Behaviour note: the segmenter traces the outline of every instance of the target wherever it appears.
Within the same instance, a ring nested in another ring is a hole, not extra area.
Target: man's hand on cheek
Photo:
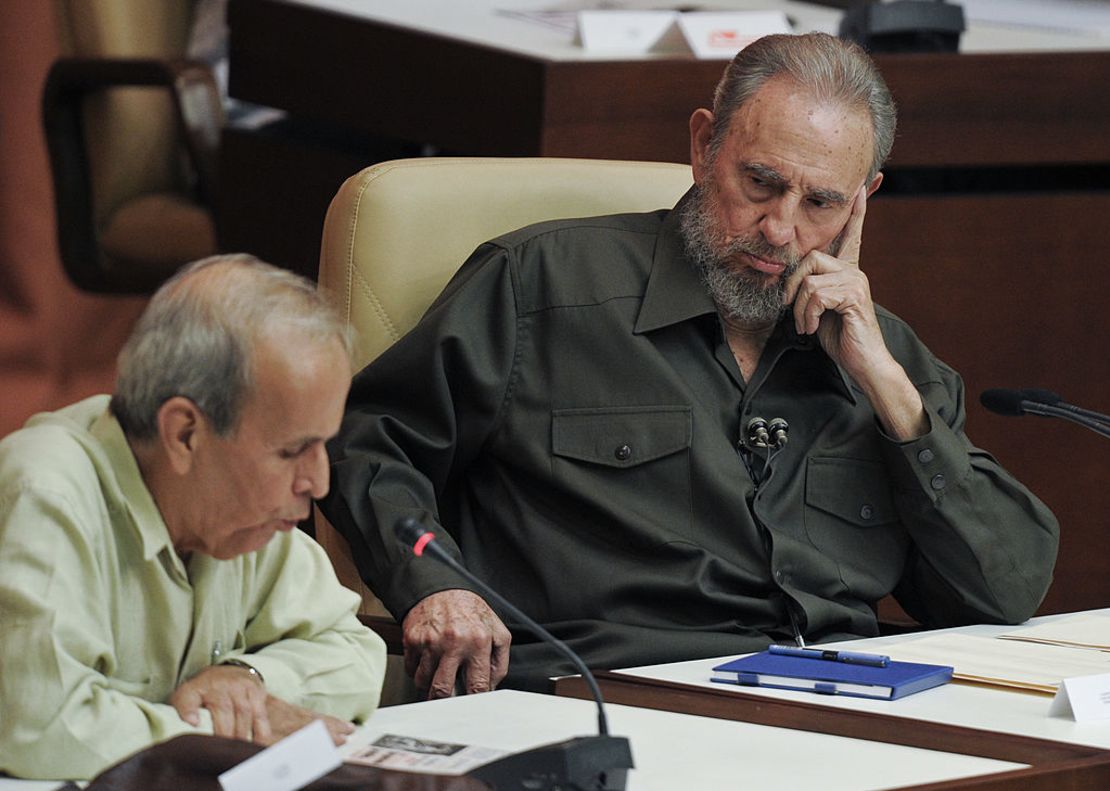
[[[855,377],[878,360],[890,358],[878,326],[867,278],[858,265],[867,198],[866,188],[862,188],[854,199],[850,215],[842,233],[842,243],[837,257],[815,249],[807,254],[786,283],[785,304],[791,304],[796,330],[801,334],[816,334],[826,352]]]

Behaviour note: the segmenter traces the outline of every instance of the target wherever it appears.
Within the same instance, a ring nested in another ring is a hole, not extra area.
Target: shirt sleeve
[[[330,561],[320,546],[298,530],[275,537],[258,555],[254,575],[248,576],[251,615],[245,630],[246,652],[227,656],[250,664],[262,675],[268,692],[276,697],[311,710],[351,721],[364,722],[378,705],[385,670],[386,652],[382,639],[358,621],[359,596],[339,584]]]
[[[137,694],[145,685],[143,679],[109,678],[115,662],[113,648],[104,637],[112,633],[104,603],[109,600],[103,586],[110,584],[97,562],[100,551],[90,524],[103,525],[95,511],[78,506],[65,498],[19,486],[0,495],[0,622],[3,632],[0,642],[0,771],[24,778],[87,779],[129,755],[152,744],[188,732],[211,733],[211,721],[205,710],[198,729],[183,721],[172,706],[145,700]]]
[[[1059,537],[1058,523],[1047,507],[986,452],[973,446],[964,432],[965,415],[963,380],[950,368],[931,357],[935,377],[918,384],[931,429],[921,438],[902,443],[887,440],[883,449],[892,477],[896,506],[914,544],[895,594],[905,611],[927,627],[948,626],[977,622],[1020,623],[1033,615],[1051,584]]]
[[[499,415],[510,392],[518,323],[509,251],[495,244],[484,244],[470,257],[416,327],[355,377],[340,435],[331,445],[332,491],[322,503],[324,513],[350,543],[358,566],[368,584],[398,620],[423,597],[444,589],[469,587],[453,573],[403,550],[393,532],[396,521],[405,516],[417,517],[435,533],[441,548],[461,559],[456,541],[440,526],[440,505],[447,509],[463,507],[448,496],[496,427]]]

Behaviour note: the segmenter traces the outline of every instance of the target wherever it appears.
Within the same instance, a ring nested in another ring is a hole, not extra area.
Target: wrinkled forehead
[[[719,151],[730,157],[729,165],[735,167],[759,166],[775,170],[791,181],[805,179],[809,182],[805,185],[852,192],[860,186],[870,171],[873,154],[873,131],[867,110],[832,100],[824,100],[788,81],[771,81],[734,114]]]

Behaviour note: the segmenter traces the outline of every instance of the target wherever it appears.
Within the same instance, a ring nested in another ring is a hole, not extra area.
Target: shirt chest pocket
[[[622,523],[628,539],[636,544],[635,534],[640,533],[643,542],[659,541],[658,528],[680,529],[690,521],[691,497],[689,452],[692,434],[692,416],[689,406],[667,406],[570,409],[552,411],[552,473],[554,482],[565,498],[575,501],[603,521]]]
[[[813,546],[837,566],[842,582],[857,595],[868,600],[879,598],[891,589],[899,576],[909,539],[899,522],[899,517],[891,496],[888,479],[883,465],[877,461],[843,458],[815,457],[808,461],[805,488],[805,529]]]
[[[691,415],[688,406],[669,407],[633,407],[602,409],[598,408],[557,410],[552,413],[552,443],[554,456],[612,468],[632,468],[688,449],[691,441]]]
[[[808,460],[805,493],[807,507],[857,527],[868,527],[896,521],[897,515],[890,494],[888,482],[881,462],[844,458],[816,457]]]

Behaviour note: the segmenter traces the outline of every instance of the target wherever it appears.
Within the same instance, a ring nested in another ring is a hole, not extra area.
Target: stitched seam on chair
[[[380,320],[391,337],[391,340],[395,341],[399,339],[400,335],[394,323],[391,319],[375,293],[373,288],[363,275],[357,271],[353,271],[353,274],[357,279],[362,291],[369,302],[374,313]]]
[[[348,321],[351,314],[354,283],[356,277],[373,311],[378,317],[394,341],[400,337],[396,327],[368,281],[356,270],[353,260],[353,255],[356,221],[352,220],[348,239],[347,258],[347,265]],[[357,218],[361,209],[361,203],[365,192],[371,183],[382,174],[378,174],[363,183],[357,193],[353,215]]]

